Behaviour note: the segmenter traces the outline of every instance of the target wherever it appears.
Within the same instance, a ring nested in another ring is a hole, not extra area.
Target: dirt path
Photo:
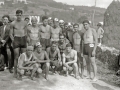
[[[28,77],[23,77],[23,81],[19,81],[14,78],[13,77],[12,73],[11,75],[7,70],[3,72],[0,72],[0,90],[120,90],[120,88],[115,86],[112,86],[104,82],[99,80],[100,81],[95,82],[89,81],[91,80],[83,79],[77,80],[70,76],[67,77],[59,75],[50,75],[50,80],[46,81],[44,78],[44,77],[41,76],[40,79],[36,79],[35,81],[30,80]]]

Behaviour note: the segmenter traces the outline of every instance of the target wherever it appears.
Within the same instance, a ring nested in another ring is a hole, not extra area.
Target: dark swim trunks
[[[26,36],[20,37],[15,36],[14,38],[13,47],[16,48],[26,48],[27,46],[27,41]]]
[[[83,53],[84,55],[88,55],[90,57],[95,57],[93,56],[92,56],[92,52],[94,48],[94,44],[84,44],[84,48]]]
[[[51,44],[50,39],[46,39],[42,38],[41,37],[40,42],[42,46],[42,48],[43,46],[45,50],[47,48],[50,47],[50,42]]]

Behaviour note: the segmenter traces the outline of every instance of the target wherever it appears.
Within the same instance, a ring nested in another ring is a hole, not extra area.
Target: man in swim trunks
[[[47,16],[43,16],[42,19],[43,25],[40,26],[40,37],[41,37],[40,41],[42,46],[44,50],[48,47],[50,47],[50,38],[51,26],[48,25],[48,17]]]
[[[16,77],[20,80],[22,80],[22,76],[26,73],[24,72],[31,71],[31,77],[32,81],[36,72],[39,73],[40,73],[38,67],[39,69],[39,67],[35,60],[33,53],[33,46],[27,46],[26,52],[23,53],[19,56],[17,68],[18,77]]]
[[[47,48],[47,53],[49,58],[51,62],[50,63],[51,69],[53,65],[54,67],[55,65],[54,72],[54,73],[58,73],[57,72],[62,65],[60,52],[58,48],[57,49],[57,44],[53,42],[51,46],[52,47]]]
[[[66,73],[66,77],[68,75],[68,71],[72,71],[73,70],[75,77],[76,78],[78,79],[78,75],[77,77],[78,71],[77,58],[77,52],[76,51],[72,49],[71,44],[67,44],[66,47],[66,49],[64,53],[63,54],[63,69]]]
[[[18,58],[21,50],[21,53],[25,52],[27,44],[27,40],[26,37],[27,33],[25,27],[26,29],[27,23],[26,22],[22,20],[23,11],[21,10],[17,10],[16,13],[17,19],[11,23],[10,37],[13,43],[14,53],[15,58],[14,61],[14,77],[18,76],[17,75],[17,66]]]
[[[40,42],[37,42],[35,46],[34,57],[35,55],[36,61],[39,65],[39,68],[42,72],[42,70],[45,71],[45,79],[48,80],[49,78],[48,77],[49,71],[50,61],[46,51],[42,50],[42,44],[41,46]]]
[[[83,24],[86,31],[85,32],[83,38],[84,42],[84,46],[83,53],[87,64],[88,76],[89,74],[88,78],[91,78],[91,71],[90,73],[91,67],[90,68],[91,64],[93,68],[94,78],[93,76],[92,80],[95,81],[97,80],[96,76],[97,72],[97,68],[95,60],[95,53],[97,46],[97,35],[96,30],[90,27],[90,24],[88,20],[84,20],[86,21],[83,21]]]
[[[59,35],[62,34],[62,31],[60,27],[59,26],[59,21],[56,17],[54,20],[54,26],[51,30],[51,42],[58,42],[59,40]]]
[[[28,45],[32,45],[33,46],[38,42],[40,42],[40,29],[38,25],[37,24],[37,19],[38,18],[34,17],[31,19],[32,25],[27,27],[27,35]]]

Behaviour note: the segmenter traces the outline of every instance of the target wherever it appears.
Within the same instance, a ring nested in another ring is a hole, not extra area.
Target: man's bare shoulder
[[[77,51],[73,49],[70,51],[75,54],[77,53]]]

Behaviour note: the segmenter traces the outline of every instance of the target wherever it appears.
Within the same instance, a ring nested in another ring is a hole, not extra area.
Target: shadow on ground
[[[111,89],[111,88],[106,86],[102,86],[98,84],[94,83],[92,83],[93,87],[97,89],[98,90],[113,90],[115,89]]]

